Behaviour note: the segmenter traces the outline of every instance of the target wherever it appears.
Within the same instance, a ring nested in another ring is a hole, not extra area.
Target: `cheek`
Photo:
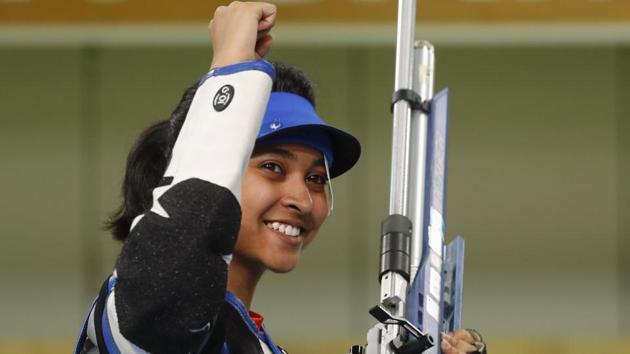
[[[306,245],[313,241],[319,231],[320,228],[325,221],[328,216],[329,212],[329,207],[326,199],[322,199],[319,203],[314,199],[315,204],[313,210],[313,220],[315,227],[312,234],[308,236],[304,243],[306,247]]]
[[[265,247],[264,243],[261,243],[262,238],[256,236],[262,231],[263,226],[260,221],[261,216],[273,203],[267,193],[268,189],[264,184],[264,181],[260,181],[249,169],[244,176],[241,192],[241,210],[242,214],[240,230],[235,248],[235,252],[243,256],[252,257],[256,257],[257,250]]]
[[[325,195],[323,195],[313,199],[314,204],[313,207],[313,216],[315,223],[320,227],[328,216],[330,211],[330,207],[328,199]]]
[[[257,219],[263,212],[272,206],[274,202],[273,194],[271,188],[265,180],[256,176],[255,173],[248,171],[243,178],[243,181],[241,194],[241,208],[243,216],[243,223],[245,224],[253,219]]]

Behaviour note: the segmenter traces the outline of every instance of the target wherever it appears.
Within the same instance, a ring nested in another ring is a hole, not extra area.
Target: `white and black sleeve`
[[[251,61],[216,69],[208,74],[197,90],[181,131],[176,141],[164,179],[170,182],[153,190],[153,204],[151,210],[135,219],[117,263],[115,282],[103,290],[91,318],[100,318],[101,333],[109,334],[109,338],[98,340],[99,332],[90,340],[106,347],[108,353],[124,352],[151,353],[197,352],[206,344],[224,300],[227,277],[227,267],[237,236],[241,220],[240,199],[242,178],[252,151],[270,93],[274,74],[273,66],[265,61]],[[104,310],[102,314],[96,313],[100,307]]]

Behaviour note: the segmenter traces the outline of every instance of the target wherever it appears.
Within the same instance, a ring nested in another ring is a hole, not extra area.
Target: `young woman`
[[[350,169],[360,157],[360,145],[353,136],[326,124],[315,112],[312,88],[300,71],[283,65],[274,65],[262,60],[273,42],[269,32],[275,22],[276,8],[271,4],[235,2],[226,7],[219,7],[209,26],[214,52],[211,70],[198,84],[187,90],[170,119],[152,126],[143,133],[130,153],[123,188],[124,203],[110,224],[114,236],[124,242],[114,273],[105,282],[90,311],[77,345],[75,353],[281,353],[262,325],[262,316],[249,311],[257,283],[265,271],[288,272],[297,265],[301,250],[313,240],[332,208],[332,195],[328,181]]]

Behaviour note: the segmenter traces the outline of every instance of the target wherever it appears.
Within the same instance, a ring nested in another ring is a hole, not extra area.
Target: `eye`
[[[270,171],[274,173],[280,174],[283,172],[282,167],[278,164],[274,162],[265,162],[260,165],[261,169],[262,168]]]
[[[318,184],[320,185],[324,185],[328,184],[328,178],[324,175],[317,174],[313,174],[306,177],[306,181],[312,183]]]

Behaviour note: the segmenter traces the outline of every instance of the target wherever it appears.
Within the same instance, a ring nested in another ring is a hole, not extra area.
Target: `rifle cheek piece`
[[[410,264],[411,240],[411,235],[412,223],[410,219],[402,215],[395,214],[387,217],[383,220],[381,227],[381,260],[380,264],[379,281],[387,272],[394,272],[400,274],[409,282]]]

